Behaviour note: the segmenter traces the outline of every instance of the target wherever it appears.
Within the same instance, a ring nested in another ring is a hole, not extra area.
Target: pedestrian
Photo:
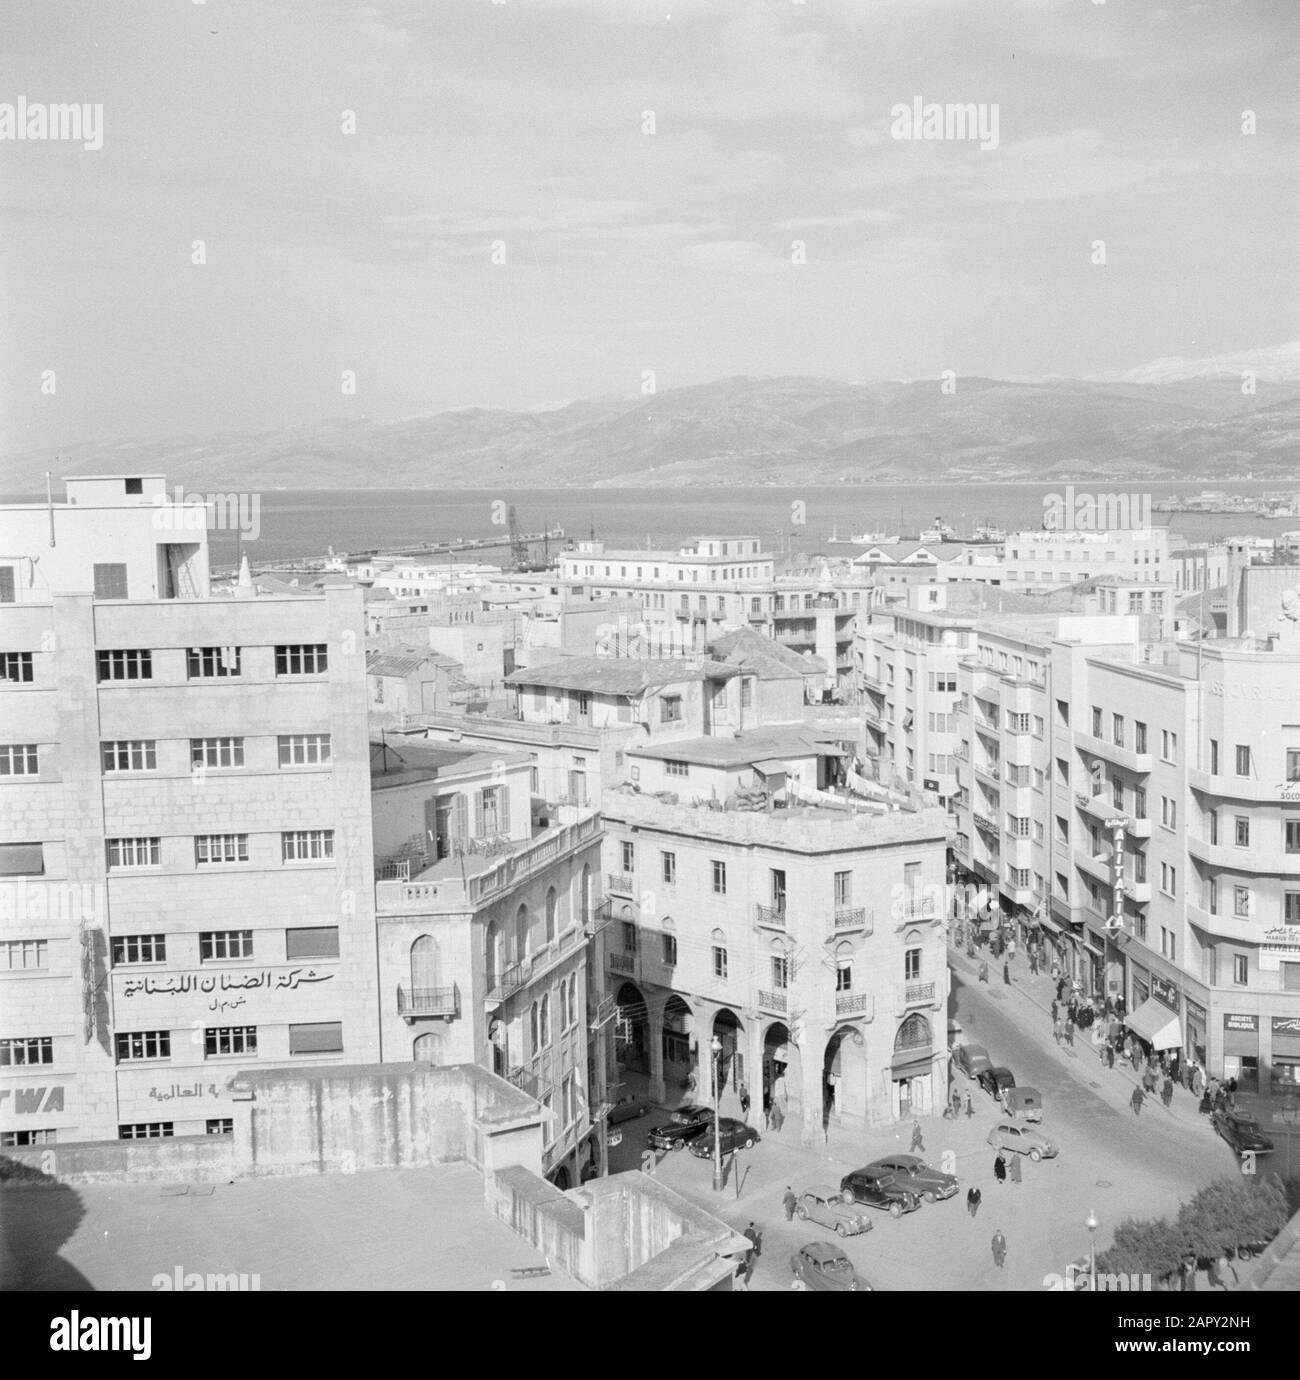
[[[1004,961],[1003,970],[1003,979],[1005,985],[1010,985],[1011,981],[1009,962]]]
[[[1194,1292],[1196,1290],[1197,1258],[1194,1254],[1189,1253],[1181,1262],[1182,1282],[1182,1290]]]
[[[1022,1166],[1021,1161],[1022,1157],[1018,1154],[1013,1154],[1010,1159],[1009,1172],[1011,1180],[1017,1183],[1022,1183]]]
[[[967,1202],[968,1212],[972,1219],[976,1217],[982,1198],[981,1190],[977,1187],[972,1186],[968,1191],[967,1198]]]
[[[747,1259],[743,1258],[738,1261],[733,1283],[733,1291],[748,1291],[749,1283],[750,1266]]]
[[[1037,955],[1035,950],[1031,949],[1029,953],[1029,963],[1031,975],[1035,976],[1038,975],[1039,967]]]
[[[1066,984],[1064,976],[1058,976],[1056,987],[1056,999],[1059,1003],[1063,999]]]
[[[999,1229],[994,1235],[991,1243],[993,1258],[996,1266],[1000,1269],[1004,1267],[1007,1251],[1007,1243],[1002,1233]]]
[[[1234,1287],[1239,1281],[1238,1275],[1228,1256],[1225,1254],[1211,1260],[1208,1272],[1208,1280],[1211,1287],[1222,1287],[1226,1292],[1229,1288],[1226,1275],[1231,1272]]]
[[[1003,1154],[1000,1150],[995,1158],[994,1167],[995,1180],[1000,1184],[1006,1181],[1007,1167]]]
[[[754,1222],[751,1220],[743,1235],[750,1243],[750,1248],[746,1255],[747,1260],[751,1262],[759,1252],[759,1237]]]
[[[1074,1023],[1067,1020],[1065,1028],[1065,1037],[1067,1046],[1072,1048],[1074,1043]]]
[[[968,1119],[973,1118],[973,1109],[971,1093],[968,1091],[965,1097],[965,1114]]]
[[[739,1086],[739,1097],[742,1114],[742,1118],[747,1121],[751,1104],[751,1099],[746,1084],[742,1082]]]
[[[925,1148],[923,1142],[923,1133],[918,1120],[914,1119],[910,1147],[911,1152],[919,1151],[924,1152]]]
[[[1063,1037],[1064,1029],[1063,1024],[1059,1018],[1055,1020],[1053,1028],[1054,1039],[1059,1046]]]
[[[1107,1065],[1109,1069],[1113,1069],[1115,1064],[1115,1050],[1113,1044],[1108,1044],[1106,1052],[1107,1054]]]
[[[1016,941],[1012,938],[1007,947],[1008,959],[1013,961],[1016,957],[1017,947]]]
[[[1050,1008],[1051,1018],[1054,1024],[1055,1024],[1059,1016],[1059,1003],[1053,998]]]
[[[797,1198],[793,1191],[791,1186],[788,1185],[782,1199],[782,1203],[785,1213],[787,1222],[793,1220],[797,1204]]]
[[[1170,1108],[1172,1103],[1174,1086],[1172,1079],[1166,1074],[1161,1091],[1161,1099],[1166,1109]]]
[[[763,1111],[764,1129],[771,1129],[771,1103],[765,1099]]]
[[[980,967],[978,975],[978,981],[987,984],[989,979],[988,976],[988,964],[985,960]]]
[[[1140,1115],[1141,1110],[1144,1099],[1144,1095],[1140,1086],[1135,1086],[1130,1100],[1130,1104],[1135,1116]]]
[[[782,1128],[785,1117],[779,1103],[774,1102],[771,1111],[771,1129],[776,1132],[780,1132]]]

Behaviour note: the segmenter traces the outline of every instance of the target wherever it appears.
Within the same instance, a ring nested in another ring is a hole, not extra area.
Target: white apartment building
[[[608,986],[618,1007],[617,1064],[646,1078],[651,1097],[662,1097],[666,1086],[694,1084],[708,1097],[713,1040],[724,1094],[746,1083],[757,1108],[774,1101],[801,1124],[806,1143],[822,1144],[824,1126],[879,1124],[938,1109],[946,1097],[946,1010],[948,983],[940,890],[944,874],[943,812],[881,792],[874,802],[844,791],[839,744],[809,733],[768,729],[726,738],[705,738],[627,751],[626,764],[638,790],[607,791],[603,808],[610,924],[602,931]]]
[[[69,506],[0,510],[0,549],[14,578],[14,600],[0,606],[0,1145],[222,1133],[231,1121],[229,1075],[251,1064],[366,1062],[377,1057],[364,640],[360,591],[334,588],[315,596],[207,598],[206,529],[178,529],[189,517],[158,504],[160,477],[69,480]]]
[[[1107,530],[1028,530],[1009,535],[1004,548],[1003,583],[1012,589],[1043,590],[1082,582],[1093,577],[1111,574],[1174,585],[1175,563],[1170,560],[1170,533],[1164,526],[1132,529],[1118,528]]]

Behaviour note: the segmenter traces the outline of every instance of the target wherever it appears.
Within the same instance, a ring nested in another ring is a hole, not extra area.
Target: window
[[[1234,984],[1243,986],[1248,985],[1248,957],[1244,954],[1234,954],[1233,959],[1233,978]]]
[[[1234,915],[1239,918],[1249,918],[1252,913],[1251,904],[1251,893],[1248,887],[1236,885],[1233,887],[1234,909]]]
[[[153,867],[160,866],[160,837],[134,838],[110,839],[106,841],[108,866],[110,870]]]
[[[206,1028],[204,1032],[205,1058],[233,1055],[252,1055],[257,1053],[257,1031],[255,1026],[243,1026],[239,1027],[228,1027]]]
[[[718,860],[712,860],[712,889],[715,894],[725,895],[727,890],[727,884],[726,863]]]
[[[475,795],[475,837],[488,837],[509,833],[509,798],[507,789],[503,786],[481,788]],[[580,792],[574,791],[575,797]]]
[[[13,604],[16,600],[16,587],[14,566],[2,566],[0,570],[0,603],[6,603]]]
[[[156,770],[156,740],[115,740],[101,743],[101,765],[104,773]]]
[[[289,1054],[302,1054],[344,1053],[342,1022],[322,1022],[303,1024],[289,1024]]]
[[[128,599],[127,570],[126,564],[116,563],[94,563],[93,571],[94,598],[99,599]]]
[[[550,1047],[551,1041],[550,993],[546,993],[541,997],[539,1030],[540,1048]]]
[[[1235,846],[1243,848],[1249,847],[1250,841],[1250,821],[1248,816],[1234,816],[1234,834]]]
[[[285,931],[286,960],[316,958],[339,958],[339,926],[292,927]]]
[[[665,932],[662,936],[662,960],[664,965],[669,967],[676,966],[678,959],[678,949],[676,936]]]
[[[714,693],[713,702],[715,707],[719,709],[726,709],[728,706],[728,686],[724,681]]]
[[[1026,838],[1030,836],[1031,828],[1031,820],[1027,817],[1020,817],[1008,813],[1007,820],[1008,831],[1013,837]]]
[[[174,1122],[149,1122],[147,1123],[119,1124],[118,1137],[122,1140],[168,1138],[174,1135]]]
[[[132,935],[114,936],[111,941],[111,959],[113,966],[120,966],[145,963],[160,963],[166,961],[166,942],[164,934],[140,934]]]
[[[282,861],[287,862],[332,859],[334,855],[334,831],[330,829],[322,830],[290,831],[281,833],[282,847]]]
[[[0,652],[0,680],[12,683],[31,683],[33,679],[33,654],[29,652]]]
[[[724,935],[722,931],[715,929],[712,933],[712,966],[714,978],[726,979],[728,974],[728,954]]]
[[[1161,796],[1161,822],[1163,827],[1171,830],[1176,828],[1177,820],[1177,814],[1176,801],[1170,798]]]
[[[678,760],[665,760],[665,773],[667,776],[680,777],[687,777],[689,774],[689,765],[687,762]]]
[[[1114,745],[1122,747],[1124,744],[1124,734],[1125,722],[1123,716],[1116,714],[1112,714],[1112,737]]]
[[[1300,782],[1300,749],[1286,749],[1286,782]]]
[[[920,979],[922,968],[922,950],[918,948],[913,948],[905,951],[905,981],[912,982]]]
[[[620,846],[621,868],[624,873],[631,873],[635,871],[635,846],[633,842],[627,841],[622,841]]]
[[[788,991],[790,976],[790,960],[787,954],[772,954],[771,961],[771,974],[773,989],[777,991]]]
[[[1133,794],[1133,802],[1134,818],[1144,820],[1147,816],[1147,798],[1146,789],[1135,786]]]
[[[661,852],[662,879],[665,884],[671,885],[675,884],[677,872],[676,857],[675,852]]]
[[[115,1037],[116,1055],[118,1063],[133,1061],[169,1059],[171,1054],[170,1031],[118,1032]]]
[[[570,1073],[565,1076],[562,1081],[561,1098],[561,1107],[564,1126],[568,1126],[575,1120],[578,1114],[578,1102],[574,1075]]]
[[[1287,819],[1284,825],[1285,851],[1289,853],[1300,853],[1300,819]]]
[[[839,871],[834,874],[834,905],[836,909],[846,909],[852,907],[852,871]]]
[[[1095,738],[1102,738],[1103,714],[1101,709],[1096,706],[1092,706],[1092,736]]]
[[[1039,715],[1035,715],[1031,717],[1033,726],[1032,731],[1034,739],[1042,740],[1045,735],[1045,721],[1043,717]]]
[[[50,1064],[54,1062],[52,1037],[22,1037],[0,1040],[0,1066],[25,1066]]]
[[[195,847],[195,862],[198,866],[215,864],[248,862],[248,834],[215,834],[196,836],[194,841]]]
[[[277,736],[278,760],[280,766],[319,765],[331,762],[331,734],[325,734]]]
[[[239,736],[190,739],[192,767],[208,769],[237,768],[244,766],[244,739]]]
[[[1161,952],[1163,957],[1174,960],[1176,956],[1176,938],[1174,932],[1161,927]]]
[[[210,1135],[233,1134],[233,1118],[215,1118],[205,1120],[205,1134]]]
[[[1176,895],[1176,870],[1173,866],[1162,862],[1161,867],[1161,890],[1166,894],[1172,896]]]
[[[742,708],[748,708],[752,707],[753,701],[753,682],[751,678],[746,677],[741,679],[741,698],[740,702]]]
[[[1030,732],[1031,724],[1031,717],[1029,713],[1008,712],[1007,718],[1009,731],[1016,734],[1022,734]]]
[[[1251,751],[1249,745],[1237,745],[1235,749],[1235,765],[1236,775],[1242,777],[1249,777],[1251,773]]]
[[[0,942],[0,969],[11,971],[45,969],[48,963],[48,942],[44,940],[11,940]]]
[[[1063,726],[1068,726],[1070,721],[1070,711],[1068,701],[1057,699],[1056,705],[1058,716],[1058,722]]]
[[[200,961],[214,961],[249,958],[253,957],[253,930],[242,930],[201,932],[199,936]]]
[[[1134,721],[1134,750],[1139,754],[1145,754],[1147,750],[1147,724],[1141,721]]]
[[[1177,733],[1169,730],[1162,730],[1162,757],[1164,761],[1173,764],[1177,762]]]
[[[851,992],[853,985],[852,959],[836,959],[836,985],[835,989],[837,993]]]
[[[682,702],[680,696],[665,695],[660,700],[660,721],[665,723],[670,722],[676,722],[682,720]]]
[[[634,922],[622,921],[622,929],[623,947],[625,952],[629,954],[636,954],[638,950],[638,936],[637,927]]]
[[[37,745],[33,744],[17,745],[0,745],[0,776],[38,775],[38,762]]]
[[[98,681],[112,681],[152,679],[151,651],[147,650],[102,650],[97,652]]]
[[[57,1131],[53,1129],[41,1129],[0,1132],[0,1148],[18,1148],[57,1143]]]
[[[1219,752],[1219,741],[1211,739],[1209,744],[1210,752],[1209,772],[1213,775],[1217,775],[1220,769]]]
[[[1287,924],[1300,925],[1300,892],[1294,891],[1286,891],[1284,895],[1283,920]]]
[[[328,666],[326,644],[291,644],[275,646],[275,672],[277,676],[325,674]]]
[[[229,677],[240,675],[241,667],[241,649],[237,647],[203,647],[187,649],[187,675],[189,679]]]

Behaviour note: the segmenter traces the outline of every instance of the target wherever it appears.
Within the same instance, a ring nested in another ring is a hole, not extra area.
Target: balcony
[[[567,957],[584,942],[584,929],[575,925],[565,931],[536,952],[504,969],[499,976],[488,975],[486,1005],[491,1010],[525,986],[543,976]]]
[[[447,987],[427,988],[417,988],[399,985],[397,992],[397,1012],[410,1024],[415,1018],[454,1018],[460,1015],[459,994],[458,987],[453,984]]]
[[[1092,818],[1104,825],[1116,818],[1123,818],[1125,825],[1125,832],[1132,838],[1149,838],[1151,834],[1151,822],[1149,818],[1134,818],[1119,807],[1102,791],[1093,793],[1083,792],[1075,792],[1075,804]]]
[[[932,896],[905,901],[897,906],[897,917],[904,923],[910,923],[938,918],[940,911],[939,898]]]
[[[900,995],[903,1007],[926,1006],[933,1005],[936,997],[937,984],[933,982],[915,982],[903,984]]]
[[[974,721],[974,727],[977,732],[988,737],[997,739],[999,735],[999,725],[996,720],[975,716]]]
[[[1300,782],[1284,782],[1275,778],[1266,780],[1225,774],[1211,774],[1204,770],[1188,769],[1187,776],[1189,786],[1198,793],[1220,799],[1241,800],[1264,803],[1297,803],[1300,799]]]
[[[1136,904],[1147,904],[1151,902],[1153,891],[1151,881],[1136,881],[1126,877],[1123,889],[1123,894]]]
[[[636,962],[636,955],[612,952],[607,955],[607,964],[611,971],[631,974],[635,972]]]
[[[1221,909],[1218,913],[1213,913],[1203,906],[1188,901],[1186,909],[1187,917],[1190,923],[1204,932],[1245,945],[1255,945],[1261,942],[1261,934],[1254,917],[1240,917],[1230,913],[1225,914]]]
[[[634,880],[632,876],[627,874],[607,874],[607,891],[630,897],[634,896]]]
[[[829,936],[833,937],[856,932],[872,933],[872,919],[865,907],[836,909],[833,913],[831,923],[828,929]]]
[[[786,928],[786,911],[784,905],[775,906],[756,904],[755,909],[755,922],[759,926],[784,932]]]
[[[1109,761],[1137,774],[1148,774],[1153,770],[1154,760],[1152,753],[1138,753],[1126,747],[1117,745],[1112,742],[1080,732],[1076,737],[1077,747],[1081,750]]]
[[[583,929],[586,937],[591,938],[598,934],[613,921],[612,904],[610,900],[602,897],[596,904],[584,922]]]
[[[1113,881],[1113,872],[1111,858],[1108,852],[1094,855],[1085,848],[1074,848],[1073,853],[1075,864],[1090,875],[1109,887]]]
[[[788,1002],[786,993],[760,990],[758,994],[758,1005],[761,1010],[782,1015],[787,1014]]]
[[[1001,780],[998,761],[992,762],[976,762],[973,769],[977,775],[981,775],[996,782]]]
[[[1269,874],[1293,877],[1300,875],[1300,853],[1288,853],[1275,846],[1254,846],[1247,848],[1211,844],[1207,841],[1189,835],[1186,840],[1187,850],[1192,857],[1215,868],[1251,875]]]
[[[873,999],[870,993],[844,993],[836,993],[835,1007],[836,1017],[864,1017],[871,1020],[873,1013]]]
[[[998,834],[998,827],[996,823],[993,819],[986,815],[977,811],[972,811],[972,818],[976,826],[984,832],[994,834]]]

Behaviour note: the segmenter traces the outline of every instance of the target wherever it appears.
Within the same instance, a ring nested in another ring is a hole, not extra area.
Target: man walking
[[[968,1190],[967,1199],[968,1212],[973,1220],[976,1216],[982,1200],[982,1195],[981,1190],[977,1187],[973,1186]]]
[[[1130,1100],[1130,1104],[1136,1117],[1140,1114],[1144,1099],[1144,1095],[1140,1086],[1135,1086]]]
[[[791,1186],[787,1186],[782,1202],[787,1222],[793,1220],[797,1204],[797,1199],[793,1191]]]
[[[965,1114],[968,1119],[973,1118],[973,1109],[971,1093],[967,1091],[965,1099]]]
[[[1010,985],[1011,981],[1009,962],[1004,961],[1003,970],[1003,979],[1005,985]]]
[[[1170,1109],[1172,1101],[1174,1086],[1172,1079],[1166,1074],[1161,1091],[1161,1099],[1166,1109]]]
[[[757,1257],[761,1256],[761,1235],[756,1228],[755,1224],[752,1220],[743,1234],[751,1244],[751,1248],[748,1254],[748,1258],[751,1264]]]
[[[911,1152],[915,1152],[919,1150],[924,1154],[925,1148],[923,1142],[923,1133],[918,1120],[914,1119],[910,1147]]]
[[[743,1120],[748,1121],[748,1117],[751,1104],[751,1100],[749,1092],[746,1085],[742,1082],[739,1087],[739,1097]]]
[[[1075,1027],[1073,1021],[1067,1019],[1065,1026],[1065,1038],[1067,1046],[1073,1048]]]
[[[994,1235],[991,1242],[993,1258],[997,1268],[1003,1269],[1007,1251],[1007,1243],[1002,1233],[999,1229]]]

